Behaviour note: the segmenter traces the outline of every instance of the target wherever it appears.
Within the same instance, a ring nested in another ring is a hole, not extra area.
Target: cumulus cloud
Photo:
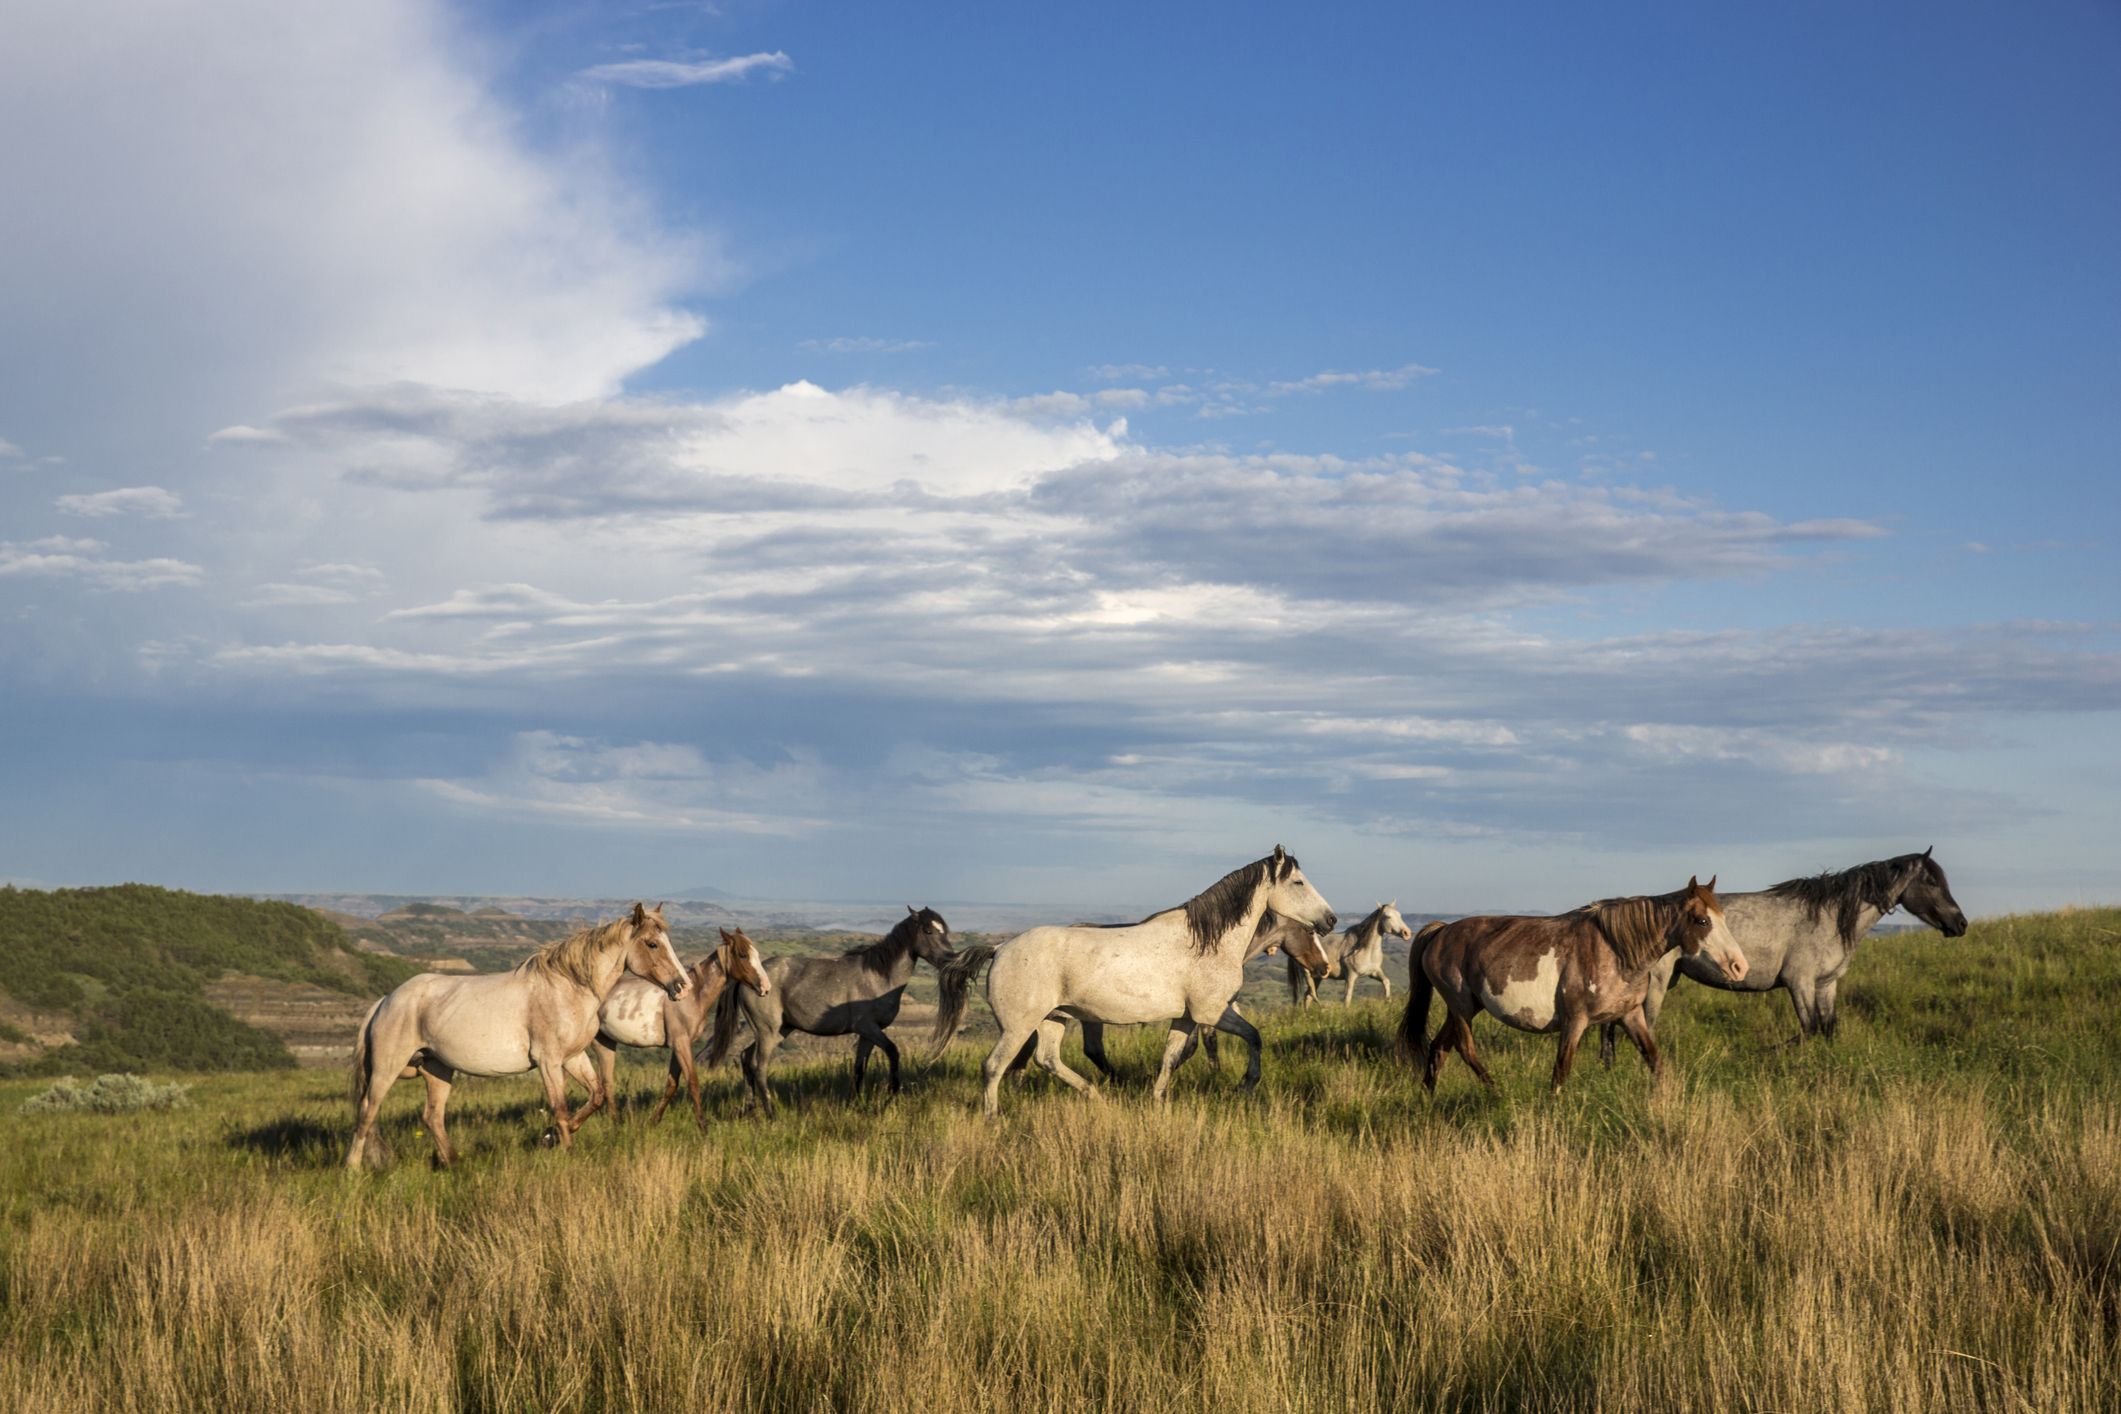
[[[630,60],[597,65],[581,71],[577,77],[585,82],[645,89],[666,89],[741,81],[758,72],[776,77],[793,71],[794,65],[787,53],[772,51],[725,58],[690,61],[651,59]]]
[[[167,518],[181,514],[183,502],[178,494],[158,486],[136,486],[91,493],[61,495],[54,503],[57,510],[69,515],[92,518],[129,515],[153,518]]]

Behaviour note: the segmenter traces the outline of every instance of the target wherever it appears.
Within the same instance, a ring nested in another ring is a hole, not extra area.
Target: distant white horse
[[[1391,984],[1384,967],[1384,938],[1388,935],[1409,941],[1414,936],[1393,902],[1382,903],[1370,915],[1346,931],[1326,938],[1322,944],[1329,966],[1324,976],[1345,975],[1346,981],[1344,1004],[1352,1004],[1357,977],[1372,977],[1382,985],[1386,1000],[1391,998]],[[1287,973],[1292,1003],[1310,1004],[1317,1001],[1317,973],[1300,963],[1293,953],[1288,958]]]
[[[630,916],[544,947],[508,973],[469,976],[426,973],[409,979],[373,1006],[360,1029],[352,1065],[356,1125],[345,1166],[379,1166],[388,1159],[375,1119],[393,1081],[423,1073],[428,1091],[422,1115],[435,1144],[438,1163],[449,1164],[456,1155],[444,1128],[444,1113],[455,1075],[500,1076],[539,1070],[560,1146],[567,1149],[581,1118],[569,1116],[565,1078],[571,1074],[591,1092],[585,1116],[604,1098],[600,1078],[585,1053],[598,1034],[600,1007],[625,971],[662,986],[673,999],[684,994],[688,979],[671,943],[661,911],[637,903]]]
[[[964,949],[942,972],[942,992],[934,1034],[937,1047],[947,1043],[961,1024],[969,981],[992,959],[986,994],[1002,1034],[983,1065],[985,1112],[997,1113],[1000,1084],[1012,1061],[1035,1034],[1037,1063],[1074,1088],[1094,1096],[1097,1088],[1062,1060],[1065,1015],[1106,1024],[1138,1024],[1168,1019],[1171,1027],[1153,1094],[1160,1101],[1166,1096],[1172,1071],[1199,1027],[1215,1027],[1243,984],[1243,965],[1262,917],[1269,909],[1318,931],[1331,930],[1337,918],[1291,857],[1278,845],[1270,856],[1236,870],[1185,903],[1126,926],[1037,927],[1000,946],[978,945]]]

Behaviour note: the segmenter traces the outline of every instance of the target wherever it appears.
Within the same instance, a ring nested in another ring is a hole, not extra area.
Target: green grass
[[[1544,1094],[1554,1042],[1478,1024],[1497,1095],[1454,1065],[1432,1101],[1387,1050],[1399,1001],[1262,1014],[1268,1081],[1253,1095],[1194,1060],[1163,1109],[1144,1094],[1161,1038],[1115,1030],[1111,1050],[1130,1080],[1090,1103],[1039,1077],[1007,1083],[999,1123],[977,1116],[977,1034],[932,1066],[909,1058],[906,1095],[845,1102],[846,1059],[779,1068],[780,1118],[740,1119],[733,1071],[713,1074],[706,1136],[679,1110],[657,1128],[592,1119],[572,1156],[535,1147],[546,1119],[531,1082],[467,1083],[451,1104],[459,1168],[432,1171],[412,1083],[393,1091],[385,1121],[398,1163],[381,1176],[338,1171],[350,1117],[340,1074],[198,1075],[184,1109],[134,1115],[16,1115],[34,1085],[0,1082],[0,1384],[18,1407],[991,1409],[1170,1408],[2111,1408],[2121,1404],[2121,910],[1984,921],[1961,941],[1916,934],[1870,941],[1843,986],[1840,1039],[1787,1048],[1788,1002],[1678,988],[1659,1029],[1672,1071],[1655,1095],[1630,1047],[1608,1073],[1587,1053],[1561,1096]],[[637,1106],[661,1086],[656,1074],[628,1068],[619,1077]]]

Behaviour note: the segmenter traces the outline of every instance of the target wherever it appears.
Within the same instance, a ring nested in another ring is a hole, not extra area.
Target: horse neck
[[[914,947],[915,937],[909,932],[895,952],[891,954],[886,976],[890,989],[900,988],[909,982],[917,966],[918,956]]]
[[[596,954],[591,973],[592,981],[588,987],[600,1001],[611,993],[625,969],[626,944],[618,943],[603,948]]]
[[[1214,940],[1208,951],[1214,953],[1225,953],[1229,951],[1233,940],[1238,940],[1241,961],[1253,955],[1250,949],[1262,919],[1267,911],[1267,886],[1263,881],[1255,890],[1245,912],[1237,924],[1221,938]]]

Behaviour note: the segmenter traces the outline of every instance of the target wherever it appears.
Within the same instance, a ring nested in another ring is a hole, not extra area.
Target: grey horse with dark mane
[[[889,1090],[894,1095],[900,1091],[900,1054],[885,1030],[898,1018],[903,992],[920,960],[940,970],[954,959],[948,924],[934,909],[908,907],[907,914],[878,942],[858,946],[837,957],[776,956],[765,964],[773,989],[764,994],[747,985],[731,985],[721,995],[707,1063],[712,1068],[727,1056],[742,1018],[748,1020],[754,1037],[740,1059],[752,1100],[770,1115],[776,1106],[767,1078],[768,1065],[783,1036],[794,1030],[821,1036],[856,1035],[852,1095],[859,1096],[871,1050],[882,1050],[889,1065]]]
[[[1786,881],[1762,891],[1720,895],[1731,932],[1749,965],[1744,978],[1734,981],[1695,958],[1665,958],[1651,974],[1642,1010],[1653,1028],[1671,984],[1679,974],[1724,990],[1762,992],[1779,987],[1789,992],[1799,1029],[1792,1041],[1835,1034],[1838,984],[1853,960],[1859,941],[1884,917],[1901,907],[1948,938],[1965,934],[1968,924],[1931,849]],[[1615,1028],[1608,1024],[1602,1036],[1601,1057],[1610,1065],[1615,1047]]]
[[[1361,922],[1322,941],[1329,970],[1320,975],[1301,963],[1293,951],[1288,955],[1287,976],[1292,1004],[1316,1003],[1318,976],[1344,975],[1346,982],[1344,1004],[1352,1004],[1357,978],[1370,976],[1380,983],[1387,1001],[1393,992],[1384,967],[1384,940],[1388,935],[1410,942],[1414,934],[1396,907],[1396,901],[1382,903]]]

